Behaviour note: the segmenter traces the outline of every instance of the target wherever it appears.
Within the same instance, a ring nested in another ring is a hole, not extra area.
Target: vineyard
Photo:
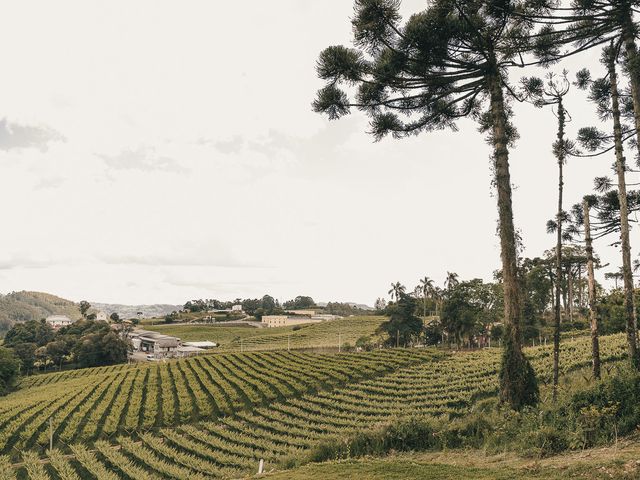
[[[5,446],[0,469],[6,475],[15,475],[9,461],[22,461],[16,469],[21,478],[41,479],[74,478],[122,479],[145,478],[193,478],[232,477],[256,470],[259,459],[265,459],[268,469],[276,467],[281,459],[300,453],[323,438],[350,433],[403,414],[460,415],[478,398],[495,394],[500,354],[497,349],[468,353],[445,353],[430,349],[401,349],[352,354],[328,355],[293,352],[274,352],[219,354],[153,365],[111,367],[38,376],[24,381],[21,389],[0,402],[0,435]],[[591,362],[588,338],[562,344],[564,372],[587,366]],[[609,362],[625,356],[624,336],[602,337],[602,359]],[[551,349],[538,346],[527,351],[543,381],[551,363]],[[55,450],[46,451],[48,419],[53,417]],[[40,462],[39,451],[48,461]]]
[[[244,351],[295,349],[307,349],[338,348],[339,344],[353,346],[360,337],[367,336],[375,336],[376,331],[385,318],[383,317],[369,316],[365,317],[352,317],[331,321],[299,326],[270,328],[234,327],[203,325],[164,325],[144,327],[147,329],[178,337],[184,341],[203,340],[208,340],[218,343],[221,350]]]

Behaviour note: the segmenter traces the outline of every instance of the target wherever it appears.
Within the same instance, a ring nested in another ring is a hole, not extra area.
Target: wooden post
[[[50,417],[49,420],[49,451],[52,451],[53,447],[53,428],[52,417]]]
[[[288,338],[287,350],[290,351],[290,335],[289,333]]]
[[[399,329],[397,330],[396,341],[396,348],[400,347],[399,346]]]
[[[338,345],[339,353],[341,353],[341,333],[339,333]]]

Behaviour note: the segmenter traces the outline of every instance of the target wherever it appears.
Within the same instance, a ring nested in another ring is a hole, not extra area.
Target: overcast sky
[[[472,121],[459,122],[460,132],[439,132],[399,141],[390,139],[375,144],[367,133],[367,120],[360,112],[334,123],[311,111],[310,105],[319,86],[314,67],[319,52],[329,44],[351,44],[350,0],[192,1],[39,1],[13,2],[5,6],[0,21],[3,64],[0,93],[0,187],[3,232],[0,251],[0,292],[38,289],[71,299],[126,303],[181,303],[190,298],[234,298],[270,294],[283,300],[304,293],[319,301],[338,300],[372,303],[397,280],[412,288],[426,274],[441,283],[448,271],[489,280],[499,265],[499,243],[496,233],[496,207],[490,183],[490,149]],[[545,222],[555,214],[557,169],[550,146],[556,132],[552,111],[517,105],[515,122],[522,136],[511,156],[516,226],[522,230],[527,256],[537,256],[553,245],[553,237],[545,233]],[[572,205],[591,189],[593,176],[609,174],[612,159],[570,160],[566,170],[566,204]],[[572,133],[593,120],[592,109],[577,90],[568,101]],[[582,66],[598,66],[596,50],[568,63],[572,73]],[[598,253],[618,268],[618,253],[601,241]],[[424,1],[404,1],[405,14],[423,9]]]

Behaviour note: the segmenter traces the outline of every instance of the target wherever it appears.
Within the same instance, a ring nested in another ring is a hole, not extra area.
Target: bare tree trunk
[[[568,278],[567,276],[568,284],[568,293],[569,321],[572,323],[574,320],[574,277],[573,273],[572,264],[569,264],[568,271]]]
[[[563,107],[562,98],[559,98],[558,109],[558,127],[557,140],[560,144],[560,148],[556,148],[558,168],[558,207],[556,219],[557,224],[556,251],[556,283],[554,317],[554,335],[553,358],[553,396],[554,402],[557,398],[557,390],[559,378],[560,335],[561,322],[560,299],[561,294],[562,262],[562,230],[563,208],[563,169],[565,158],[564,149],[562,146],[564,139],[565,112]]]
[[[600,379],[601,375],[598,329],[598,323],[596,307],[596,291],[594,269],[594,259],[590,223],[590,211],[588,202],[585,198],[583,201],[583,209],[585,237],[587,260],[588,288],[589,309],[592,346],[592,362],[593,374],[596,379]]]
[[[637,356],[636,323],[634,315],[633,280],[632,276],[631,253],[629,234],[628,208],[625,175],[625,160],[623,154],[622,130],[620,120],[619,97],[615,59],[611,52],[608,64],[610,83],[612,107],[612,113],[614,124],[614,141],[616,157],[616,170],[618,182],[618,195],[620,206],[621,243],[623,264],[624,296],[624,301],[629,358],[634,367],[640,367]]]
[[[578,306],[580,310],[584,307],[583,298],[583,289],[582,268],[582,264],[579,264],[578,267]]]
[[[538,401],[538,391],[533,370],[523,353],[522,347],[520,285],[518,280],[516,235],[513,221],[512,198],[509,164],[507,129],[507,120],[502,89],[502,81],[497,65],[493,63],[494,70],[487,78],[490,91],[494,150],[495,181],[498,195],[499,231],[501,250],[503,289],[504,287],[505,344],[500,375],[500,398],[515,410]]]

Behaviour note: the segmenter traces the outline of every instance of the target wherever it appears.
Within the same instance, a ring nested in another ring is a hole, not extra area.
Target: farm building
[[[72,324],[75,320],[72,320],[68,317],[64,315],[52,315],[46,318],[46,322],[54,329],[58,329]]]
[[[145,330],[135,330],[129,334],[129,338],[131,339],[134,351],[139,351],[154,355],[155,358],[169,358],[177,356],[179,347],[181,343],[179,338]]]
[[[214,348],[218,346],[215,342],[207,341],[192,341],[190,342],[184,342],[183,345],[184,346],[194,347],[203,349],[207,349]]]
[[[191,346],[181,345],[183,346],[178,346],[176,352],[176,356],[180,358],[189,357],[201,354],[205,352],[205,349],[197,347]]]
[[[324,321],[321,319],[316,319],[308,317],[298,316],[276,315],[267,315],[262,317],[262,323],[269,327],[269,328],[287,326],[318,323]]]

